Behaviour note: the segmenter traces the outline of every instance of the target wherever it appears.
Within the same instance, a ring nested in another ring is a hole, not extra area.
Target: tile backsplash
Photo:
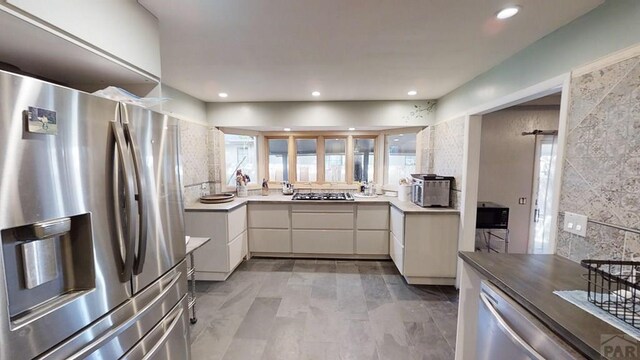
[[[634,233],[592,223],[588,224],[587,236],[583,238],[564,232],[562,214],[567,211],[586,215],[593,220],[635,229],[640,228],[640,56],[615,63],[588,73],[573,77],[571,81],[565,156],[563,166],[559,212],[557,254],[578,262],[584,258],[601,259],[630,259],[640,254],[640,237]]]
[[[454,208],[459,209],[459,199],[461,194],[462,180],[463,156],[464,143],[465,139],[464,118],[458,118],[431,126],[422,131],[422,160],[421,168],[424,172],[455,177],[455,182],[452,194],[452,203]]]
[[[203,194],[219,192],[221,179],[220,176],[221,148],[223,141],[222,132],[216,128],[187,121],[181,120],[180,125],[181,159],[182,164],[183,192],[185,203],[194,202]],[[202,189],[202,184],[205,184],[205,189]]]

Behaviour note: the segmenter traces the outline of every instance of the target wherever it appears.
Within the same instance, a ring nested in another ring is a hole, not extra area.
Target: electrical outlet
[[[527,198],[525,197],[521,197],[520,199],[519,197],[518,204],[521,205],[526,205],[527,201]]]
[[[578,235],[582,237],[586,237],[587,223],[588,218],[584,215],[568,212],[564,212],[564,223],[563,230]]]

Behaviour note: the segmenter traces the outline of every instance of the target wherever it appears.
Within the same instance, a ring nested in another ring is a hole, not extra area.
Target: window
[[[404,178],[409,176],[416,171],[416,133],[409,133],[405,134],[386,135],[386,154],[387,166],[386,183],[390,185],[398,185],[401,178]]]
[[[354,182],[370,182],[374,180],[374,171],[375,159],[374,155],[375,143],[375,139],[367,138],[354,138]]]
[[[249,176],[251,185],[260,183],[258,177],[257,144],[257,140],[256,136],[252,136],[231,134],[224,134],[225,148],[225,174],[227,186],[236,186],[235,177],[236,170],[241,169],[244,174]]]
[[[325,182],[346,182],[346,139],[325,139]]]
[[[288,157],[288,139],[268,139],[269,157],[268,161],[269,177],[269,181],[274,182],[281,182],[289,180]]]
[[[296,139],[296,182],[317,182],[317,155],[316,151],[317,147],[317,139]]]

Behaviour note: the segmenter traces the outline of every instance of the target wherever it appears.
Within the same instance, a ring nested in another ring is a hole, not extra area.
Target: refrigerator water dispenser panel
[[[58,264],[54,239],[50,238],[48,239],[31,241],[21,245],[25,287],[28,289],[32,289],[38,286],[58,278]]]
[[[12,321],[16,325],[28,322],[74,299],[81,291],[89,291],[95,288],[95,273],[91,219],[90,213],[69,217],[49,220],[8,229],[2,230],[1,235],[9,305],[9,314]]]

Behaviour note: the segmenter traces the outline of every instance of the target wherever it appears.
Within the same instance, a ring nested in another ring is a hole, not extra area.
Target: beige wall
[[[521,132],[528,132],[536,129],[547,130],[557,130],[559,122],[559,108],[553,108],[533,109],[529,107],[515,107],[482,116],[481,143],[478,194],[478,201],[491,201],[509,207],[510,211],[509,223],[510,239],[509,252],[516,253],[526,253],[528,244],[530,217],[531,200],[533,182],[535,142],[534,136],[522,136]],[[521,196],[528,199],[527,204],[519,205],[518,200]]]
[[[308,102],[263,102],[241,103],[207,103],[207,118],[211,125],[222,127],[265,127],[280,131],[284,126],[296,130],[296,127],[331,128],[337,128],[354,127],[358,129],[370,129],[396,127],[424,126],[433,121],[435,114],[435,101],[346,101]]]

